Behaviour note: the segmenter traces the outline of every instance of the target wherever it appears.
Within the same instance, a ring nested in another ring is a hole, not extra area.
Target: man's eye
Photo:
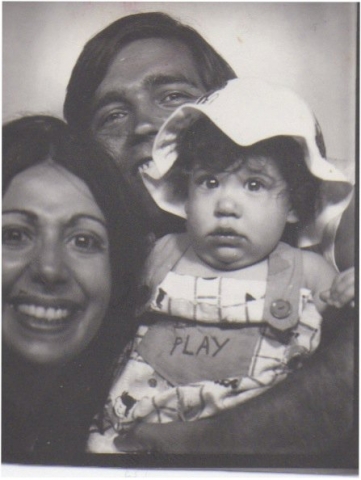
[[[203,175],[205,176],[200,176],[197,180],[196,178],[196,183],[198,186],[202,186],[208,189],[214,189],[218,187],[219,186],[219,182],[218,180],[215,176],[211,175]]]
[[[176,107],[188,102],[195,101],[196,99],[197,98],[184,92],[176,91],[177,92],[172,92],[162,97],[162,101],[161,99],[162,104],[169,106]]]
[[[127,115],[128,114],[124,111],[115,111],[108,114],[106,115],[102,118],[101,125],[108,125],[119,121],[123,121],[123,120]]]
[[[253,192],[259,191],[267,187],[265,185],[262,181],[255,179],[248,179],[246,183],[246,188],[250,191],[255,191]]]
[[[102,251],[104,248],[104,242],[100,239],[94,235],[88,234],[77,234],[70,239],[69,244],[78,250],[83,251],[87,253],[92,253]]]
[[[32,239],[31,233],[27,230],[23,228],[17,227],[5,227],[2,231],[2,244],[5,246],[15,247],[19,247],[26,246]]]

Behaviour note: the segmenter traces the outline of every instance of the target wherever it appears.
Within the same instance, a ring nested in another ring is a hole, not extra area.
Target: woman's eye
[[[25,246],[31,241],[32,237],[30,233],[25,229],[18,227],[7,227],[2,229],[2,245],[7,246],[20,247]]]
[[[93,253],[101,251],[104,249],[104,242],[100,239],[93,235],[87,234],[78,234],[71,238],[69,243],[78,250],[80,250],[89,253]]]
[[[217,178],[215,176],[211,175],[205,175],[207,176],[202,176],[197,179],[196,182],[197,185],[206,187],[208,189],[214,189],[218,187],[219,186],[219,182]]]
[[[261,181],[256,179],[248,179],[246,183],[246,187],[249,191],[253,191],[256,192],[266,187],[264,183],[264,182]]]

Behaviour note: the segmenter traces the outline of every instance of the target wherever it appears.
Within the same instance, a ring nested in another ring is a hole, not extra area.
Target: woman
[[[113,163],[93,146],[87,148],[71,138],[65,123],[53,117],[33,116],[15,120],[3,128],[3,310],[2,461],[22,463],[51,460],[70,461],[83,451],[91,419],[104,401],[108,392],[113,363],[134,333],[136,326],[131,317],[135,302],[135,289],[137,273],[143,259],[143,252],[140,242],[143,236],[137,225],[127,204],[127,194]]]

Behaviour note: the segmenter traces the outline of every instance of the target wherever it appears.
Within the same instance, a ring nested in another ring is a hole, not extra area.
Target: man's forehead
[[[187,72],[187,75],[199,76],[199,69],[189,48],[179,41],[173,40],[152,38],[148,39],[136,40],[121,48],[115,56],[109,67],[105,77],[121,76],[125,78],[138,76],[142,77],[149,74],[153,74],[170,73],[174,71],[180,73]]]
[[[163,86],[174,86],[185,87],[194,91],[194,94],[200,96],[204,91],[204,86],[196,70],[185,69],[180,66],[172,65],[167,64],[164,69],[161,65],[155,65],[148,69],[137,75],[131,75],[124,69],[113,70],[107,74],[95,92],[94,101],[99,109],[99,101],[102,105],[108,103],[115,102],[141,91],[150,91],[155,88]]]
[[[176,40],[155,38],[135,40],[121,48],[114,58],[96,91],[93,100],[93,111],[111,103],[133,100],[147,90],[164,85],[182,85],[193,90],[195,98],[204,92],[204,88],[200,73],[191,53],[186,45]]]

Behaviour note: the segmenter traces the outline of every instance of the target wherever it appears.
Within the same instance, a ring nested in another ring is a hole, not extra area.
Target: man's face
[[[160,127],[176,108],[185,103],[194,102],[205,92],[192,55],[186,46],[175,40],[152,38],[132,42],[119,51],[103,80],[96,91],[92,108],[91,130],[96,140],[108,150],[130,183],[135,194],[148,214],[153,217],[158,209],[145,189],[140,176],[151,160],[153,142]]]

